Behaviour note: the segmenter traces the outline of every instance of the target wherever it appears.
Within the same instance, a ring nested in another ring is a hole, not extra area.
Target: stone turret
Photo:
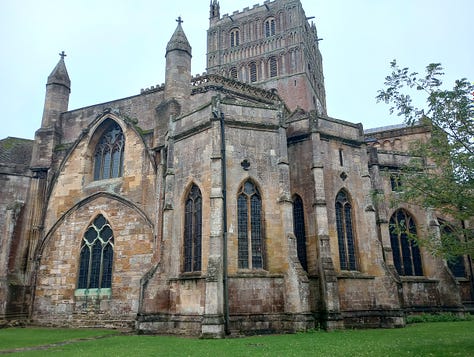
[[[46,93],[41,128],[35,132],[35,142],[32,156],[31,167],[37,169],[46,170],[50,167],[52,159],[53,149],[58,143],[60,139],[59,129],[57,124],[62,113],[67,111],[68,107],[71,83],[65,64],[64,57],[66,56],[64,50],[60,55],[61,58],[51,73],[48,77],[46,87]]]
[[[68,110],[68,106],[71,83],[65,64],[64,59],[65,56],[64,51],[60,54],[61,58],[49,76],[46,85],[46,94],[42,122],[42,128],[54,126],[58,119],[61,113]]]
[[[179,103],[181,107],[185,106],[189,100],[191,89],[191,60],[192,56],[191,51],[191,47],[181,25],[182,21],[180,16],[177,20],[178,25],[166,47],[166,64],[165,87],[165,96],[166,100],[174,99]]]
[[[210,13],[209,18],[211,23],[215,22],[215,21],[219,20],[220,16],[220,6],[218,1],[216,0],[211,0],[210,5]]]

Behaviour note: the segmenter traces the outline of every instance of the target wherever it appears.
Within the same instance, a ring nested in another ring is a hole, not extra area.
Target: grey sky
[[[59,59],[58,53],[63,50],[67,53],[66,64],[72,83],[69,110],[137,94],[144,88],[164,82],[165,47],[176,26],[175,18],[182,16],[184,29],[193,49],[192,73],[205,72],[206,38],[208,23],[209,0],[120,0],[0,0],[0,106],[2,110],[0,138],[11,136],[33,138],[34,132],[40,125],[47,77]],[[389,62],[395,57],[400,64],[421,72],[428,63],[441,62],[445,68],[447,85],[464,76],[474,81],[474,32],[472,24],[474,0],[301,0],[307,16],[316,16],[314,20],[321,38],[320,47],[323,56],[328,112],[333,117],[353,122],[362,122],[365,128],[401,123],[401,117],[389,116],[387,106],[376,103],[374,98],[389,70]],[[258,0],[220,0],[221,15],[253,6]]]

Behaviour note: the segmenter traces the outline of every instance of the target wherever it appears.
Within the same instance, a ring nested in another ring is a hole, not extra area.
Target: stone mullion
[[[323,158],[321,154],[321,150],[322,144],[320,138],[319,133],[315,132],[311,134],[311,138],[313,162],[311,171],[313,176],[314,184],[314,201],[313,205],[318,237],[319,263],[319,271],[323,316],[320,316],[325,328],[330,329],[341,327],[342,323],[340,312],[338,287],[338,283],[335,269],[331,254],[329,232],[328,213],[325,192]]]

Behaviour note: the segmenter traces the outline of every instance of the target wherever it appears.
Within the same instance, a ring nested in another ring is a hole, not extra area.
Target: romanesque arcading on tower
[[[254,5],[253,7],[220,16],[218,2],[214,0],[211,4],[210,13],[210,26],[208,32],[207,67],[208,72],[215,73],[270,90],[276,89],[291,111],[299,107],[305,110],[315,110],[321,115],[326,114],[326,104],[322,60],[315,24],[309,24],[300,0],[283,0],[265,1],[263,5]]]

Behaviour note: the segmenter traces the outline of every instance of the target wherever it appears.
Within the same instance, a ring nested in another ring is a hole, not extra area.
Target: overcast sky
[[[206,40],[210,0],[0,0],[0,102],[1,114],[0,139],[9,136],[32,138],[41,123],[46,79],[59,59],[58,53],[64,50],[67,54],[66,64],[72,83],[69,110],[137,94],[141,89],[164,82],[165,48],[176,26],[175,18],[182,16],[184,30],[193,49],[192,74],[205,72]],[[464,76],[474,82],[474,0],[302,0],[306,15],[313,16],[321,40],[320,47],[323,57],[328,113],[332,117],[362,124],[367,128],[401,123],[401,118],[389,115],[387,106],[375,101],[377,90],[383,87],[384,78],[389,72],[389,62],[394,59],[416,71],[423,71],[426,65],[433,62],[441,62],[445,68],[447,85]],[[257,0],[220,0],[221,15],[255,5]]]

